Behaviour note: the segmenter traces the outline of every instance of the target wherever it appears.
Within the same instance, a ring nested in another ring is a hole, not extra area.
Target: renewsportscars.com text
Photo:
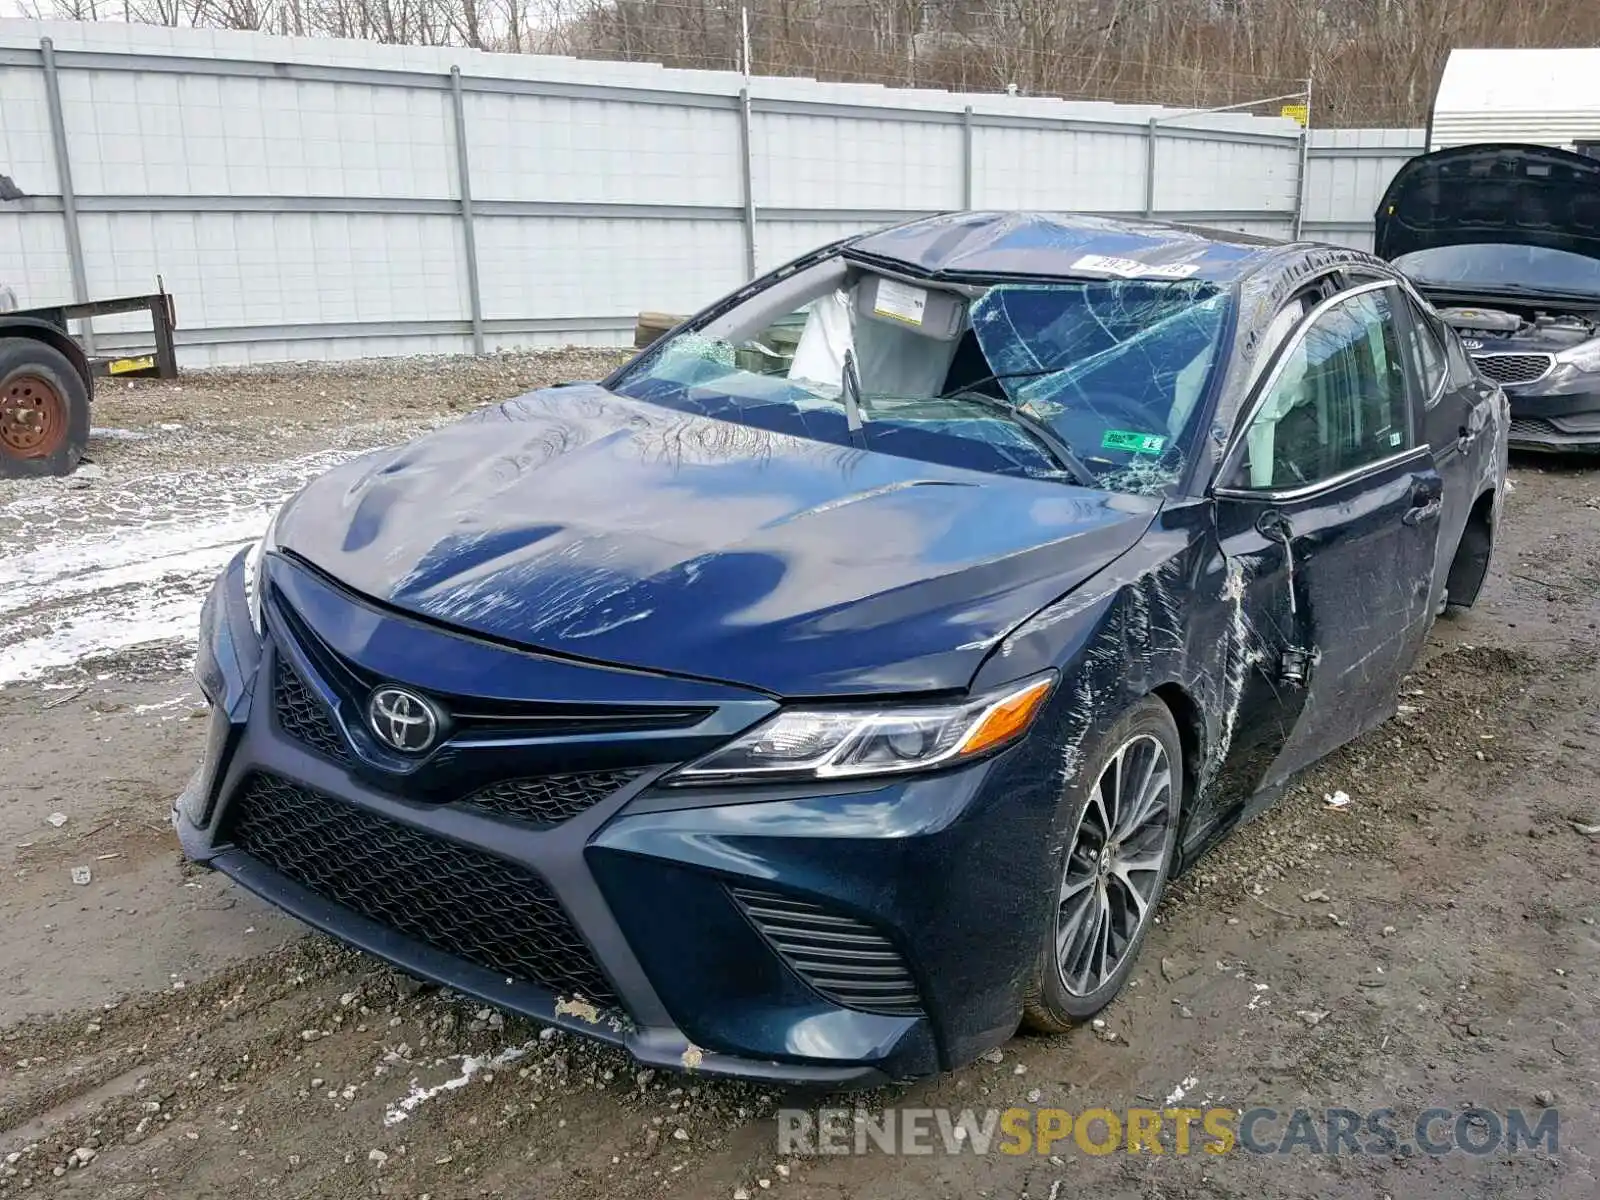
[[[1075,1151],[1087,1154],[1317,1154],[1334,1156],[1487,1155],[1538,1150],[1559,1153],[1560,1112],[1556,1109],[1498,1111],[1470,1106],[1428,1108],[1409,1118],[1388,1107],[1361,1112],[1343,1107],[1283,1110],[1260,1106],[1248,1108],[1090,1108],[1080,1111],[1043,1107],[992,1109],[897,1108],[873,1112],[840,1108],[778,1110],[778,1150],[779,1154],[1048,1155]]]

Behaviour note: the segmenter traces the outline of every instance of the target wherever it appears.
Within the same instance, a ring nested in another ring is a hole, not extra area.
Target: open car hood
[[[1455,147],[1410,159],[1393,178],[1375,214],[1375,254],[1387,260],[1434,247],[1490,243],[1535,246],[1571,252],[1600,260],[1600,161],[1559,149],[1531,145],[1495,143]]]
[[[984,473],[837,445],[684,413],[586,385],[529,394],[402,446],[356,459],[315,480],[286,508],[278,526],[278,546],[361,594],[422,617],[538,651],[740,684],[784,696],[936,690],[963,688],[1002,635],[1135,544],[1161,506],[1155,499]]]

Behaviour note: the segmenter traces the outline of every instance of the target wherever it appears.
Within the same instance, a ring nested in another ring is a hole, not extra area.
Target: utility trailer
[[[1427,149],[1431,151],[1473,144],[1533,144],[1559,148],[1600,158],[1600,88],[1595,84],[1600,71],[1600,47],[1564,48],[1471,48],[1451,50],[1441,75],[1427,125]]]
[[[8,289],[0,288],[0,477],[70,475],[84,454],[90,426],[90,406],[96,376],[174,378],[178,373],[174,346],[175,308],[164,288],[148,295],[27,309],[16,309]],[[149,312],[154,344],[148,353],[114,356],[91,355],[69,332],[69,321],[137,312]]]

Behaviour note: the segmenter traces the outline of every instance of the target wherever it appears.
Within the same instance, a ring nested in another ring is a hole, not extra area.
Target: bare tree
[[[1418,124],[1424,121],[1442,62],[1453,45],[1546,46],[1600,44],[1600,5],[1593,0],[1237,0],[20,0],[30,15],[81,20],[108,19],[365,39],[401,44],[451,45],[653,62],[684,68],[735,69],[741,65],[742,20],[748,17],[754,72],[826,79],[1207,107],[1245,103],[1298,90],[1308,76],[1314,80],[1316,124]]]

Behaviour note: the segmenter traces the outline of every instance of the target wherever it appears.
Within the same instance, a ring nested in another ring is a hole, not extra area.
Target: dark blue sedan
[[[206,759],[174,809],[185,851],[308,922],[416,974],[541,1020],[622,1045],[647,1064],[834,1086],[905,1079],[959,1066],[1026,1026],[1061,1031],[1105,1006],[1127,981],[1168,877],[1278,793],[1290,775],[1385,719],[1436,614],[1473,603],[1490,564],[1507,456],[1505,395],[1475,372],[1454,334],[1387,263],[1352,250],[1137,222],[979,212],[926,219],[825,247],[741,289],[658,341],[605,381],[538,391],[332,471],[285,504],[258,546],[231,563],[206,602],[197,674],[213,709]]]

